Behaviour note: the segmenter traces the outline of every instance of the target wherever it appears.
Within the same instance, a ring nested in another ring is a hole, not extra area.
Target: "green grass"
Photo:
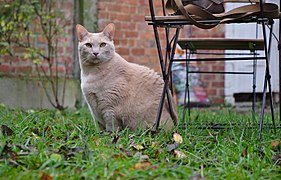
[[[281,144],[271,144],[276,140],[280,140],[281,132],[279,128],[275,134],[271,129],[264,128],[261,141],[257,141],[257,128],[252,125],[251,115],[241,115],[228,108],[215,111],[200,109],[191,111],[191,118],[171,132],[161,131],[157,134],[142,130],[132,133],[127,130],[111,133],[100,133],[94,125],[87,109],[82,109],[75,111],[67,111],[62,113],[48,110],[34,111],[11,110],[1,105],[0,110],[0,125],[4,125],[0,134],[0,179],[42,179],[46,178],[61,179],[187,179],[197,175],[209,179],[281,179],[281,164],[272,160],[273,156],[281,154]],[[174,150],[169,149],[167,145],[176,145],[173,139],[174,131],[182,136],[183,142]],[[222,129],[207,129],[206,122],[210,123],[217,122],[224,122],[226,127]],[[185,156],[181,157],[176,156],[177,152],[182,152]],[[269,122],[270,118],[266,116],[265,121]],[[11,130],[4,130],[7,125]]]

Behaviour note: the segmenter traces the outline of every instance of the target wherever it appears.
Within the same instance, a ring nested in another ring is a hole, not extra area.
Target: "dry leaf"
[[[279,165],[280,164],[281,166],[281,154],[277,154],[277,155],[272,156],[272,160],[277,164]]]
[[[100,142],[100,139],[98,137],[94,137],[93,139],[93,143],[94,142],[96,146],[99,146]]]
[[[2,125],[1,127],[3,135],[6,136],[10,136],[14,134],[14,131],[13,133],[12,129],[5,125]]]
[[[0,157],[10,156],[13,160],[15,160],[19,158],[18,154],[14,151],[12,150],[10,146],[6,143],[1,153],[0,152]]]
[[[183,159],[187,158],[187,154],[186,156],[182,151],[177,150],[173,150],[175,151],[173,152],[175,157],[179,159]]]
[[[243,157],[246,157],[248,153],[247,150],[248,152],[248,145],[244,150],[242,154]]]
[[[51,130],[52,130],[50,126],[46,126],[48,127],[44,127],[43,132],[44,133],[46,134],[51,132]]]
[[[139,169],[144,170],[150,169],[149,168],[153,165],[148,161],[142,161],[144,162],[139,162],[132,167],[133,170],[141,170]]]
[[[125,153],[127,157],[133,157],[133,153],[131,151],[127,150],[126,149]]]
[[[177,143],[173,143],[175,144],[168,144],[167,147],[168,151],[171,152],[175,150],[177,147],[178,149],[179,144]]]
[[[154,142],[152,142],[151,147],[152,148],[154,148],[158,146],[158,143]]]
[[[141,145],[137,144],[138,145],[133,145],[133,147],[134,149],[139,151],[144,149],[145,148]]]
[[[116,154],[112,156],[114,159],[122,159],[127,158],[122,154]]]
[[[54,178],[48,174],[44,172],[40,172],[39,175],[41,176],[40,179],[41,180],[51,180]]]
[[[180,134],[176,133],[174,133],[173,136],[173,138],[175,142],[180,144],[181,143],[183,142],[182,136]]]
[[[280,140],[276,140],[271,143],[271,147],[274,148],[275,148],[280,144],[281,140],[279,139]]]
[[[149,160],[149,156],[147,155],[141,155],[140,157],[140,161],[148,161]]]
[[[155,154],[155,158],[158,158],[160,154],[160,151],[157,149],[156,148]]]

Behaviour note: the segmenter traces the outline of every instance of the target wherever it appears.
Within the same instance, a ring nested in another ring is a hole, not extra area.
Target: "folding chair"
[[[275,123],[271,83],[271,78],[269,66],[269,61],[272,36],[272,27],[275,19],[280,19],[280,13],[277,5],[269,3],[265,3],[261,0],[225,0],[224,3],[229,3],[242,2],[249,3],[249,5],[242,6],[236,9],[240,13],[232,15],[229,11],[230,16],[214,15],[215,16],[204,13],[198,13],[198,7],[193,7],[189,5],[188,7],[181,7],[181,10],[186,10],[188,13],[182,12],[183,15],[179,14],[167,14],[167,10],[165,8],[165,1],[162,0],[162,15],[156,14],[153,0],[149,0],[150,16],[146,16],[145,19],[148,23],[148,24],[153,26],[159,60],[164,82],[164,86],[160,102],[155,125],[155,131],[158,128],[164,101],[168,88],[172,86],[171,74],[172,68],[172,63],[176,61],[182,61],[174,58],[176,46],[178,44],[183,48],[193,53],[200,49],[212,49],[212,47],[217,47],[223,50],[229,49],[233,49],[237,50],[242,49],[246,49],[252,52],[253,56],[249,57],[233,58],[203,58],[191,59],[187,58],[183,61],[224,61],[232,60],[239,61],[251,59],[255,61],[260,60],[265,60],[265,71],[262,104],[260,117],[258,138],[260,139],[264,122],[263,122],[267,90],[269,94],[270,106],[273,127],[276,128]],[[261,25],[263,38],[261,39],[192,39],[188,38],[184,39],[179,39],[179,33],[183,26],[195,25],[200,28],[205,29],[209,29],[221,24],[231,24],[233,23],[237,24],[246,23],[257,23]],[[165,49],[159,37],[159,28],[165,28],[166,40]],[[256,73],[254,65],[253,72],[219,72],[225,74],[229,73],[236,74],[252,74],[254,78]],[[259,50],[264,50],[264,56],[258,58],[256,51]],[[266,32],[266,27],[269,27],[269,41]],[[255,93],[255,80],[253,80],[253,93]],[[253,111],[255,111],[255,98],[253,101]],[[170,29],[175,29],[175,31],[172,35]],[[254,13],[251,12],[253,6],[255,8]],[[195,72],[197,73],[207,73],[209,72]],[[250,10],[246,9],[250,6]],[[172,106],[170,102],[168,106]],[[281,47],[279,46],[279,51]]]

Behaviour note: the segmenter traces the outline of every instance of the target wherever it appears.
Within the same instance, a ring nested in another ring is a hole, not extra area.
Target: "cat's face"
[[[113,25],[112,23],[107,25],[103,31],[99,33],[91,33],[86,30],[83,26],[78,24],[76,27],[78,39],[78,41],[79,39],[78,50],[80,54],[80,60],[82,64],[83,65],[87,65],[96,64],[110,60],[111,60],[114,55],[115,51],[113,40],[115,28],[114,23]]]

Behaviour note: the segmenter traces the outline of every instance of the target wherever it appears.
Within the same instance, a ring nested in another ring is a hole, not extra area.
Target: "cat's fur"
[[[128,62],[115,52],[113,40],[115,29],[114,24],[109,24],[101,33],[90,33],[81,25],[76,26],[79,43],[78,47],[81,72],[81,88],[95,122],[98,122],[100,129],[110,131],[127,128],[134,130],[139,127],[145,128],[154,126],[163,86],[163,81],[161,77],[147,67]],[[168,107],[168,103],[165,102],[162,113],[160,125],[164,125],[165,129],[170,129],[177,121],[177,114],[174,108],[173,108],[172,113],[173,121],[171,118]],[[175,108],[175,104],[171,97],[173,107]]]

